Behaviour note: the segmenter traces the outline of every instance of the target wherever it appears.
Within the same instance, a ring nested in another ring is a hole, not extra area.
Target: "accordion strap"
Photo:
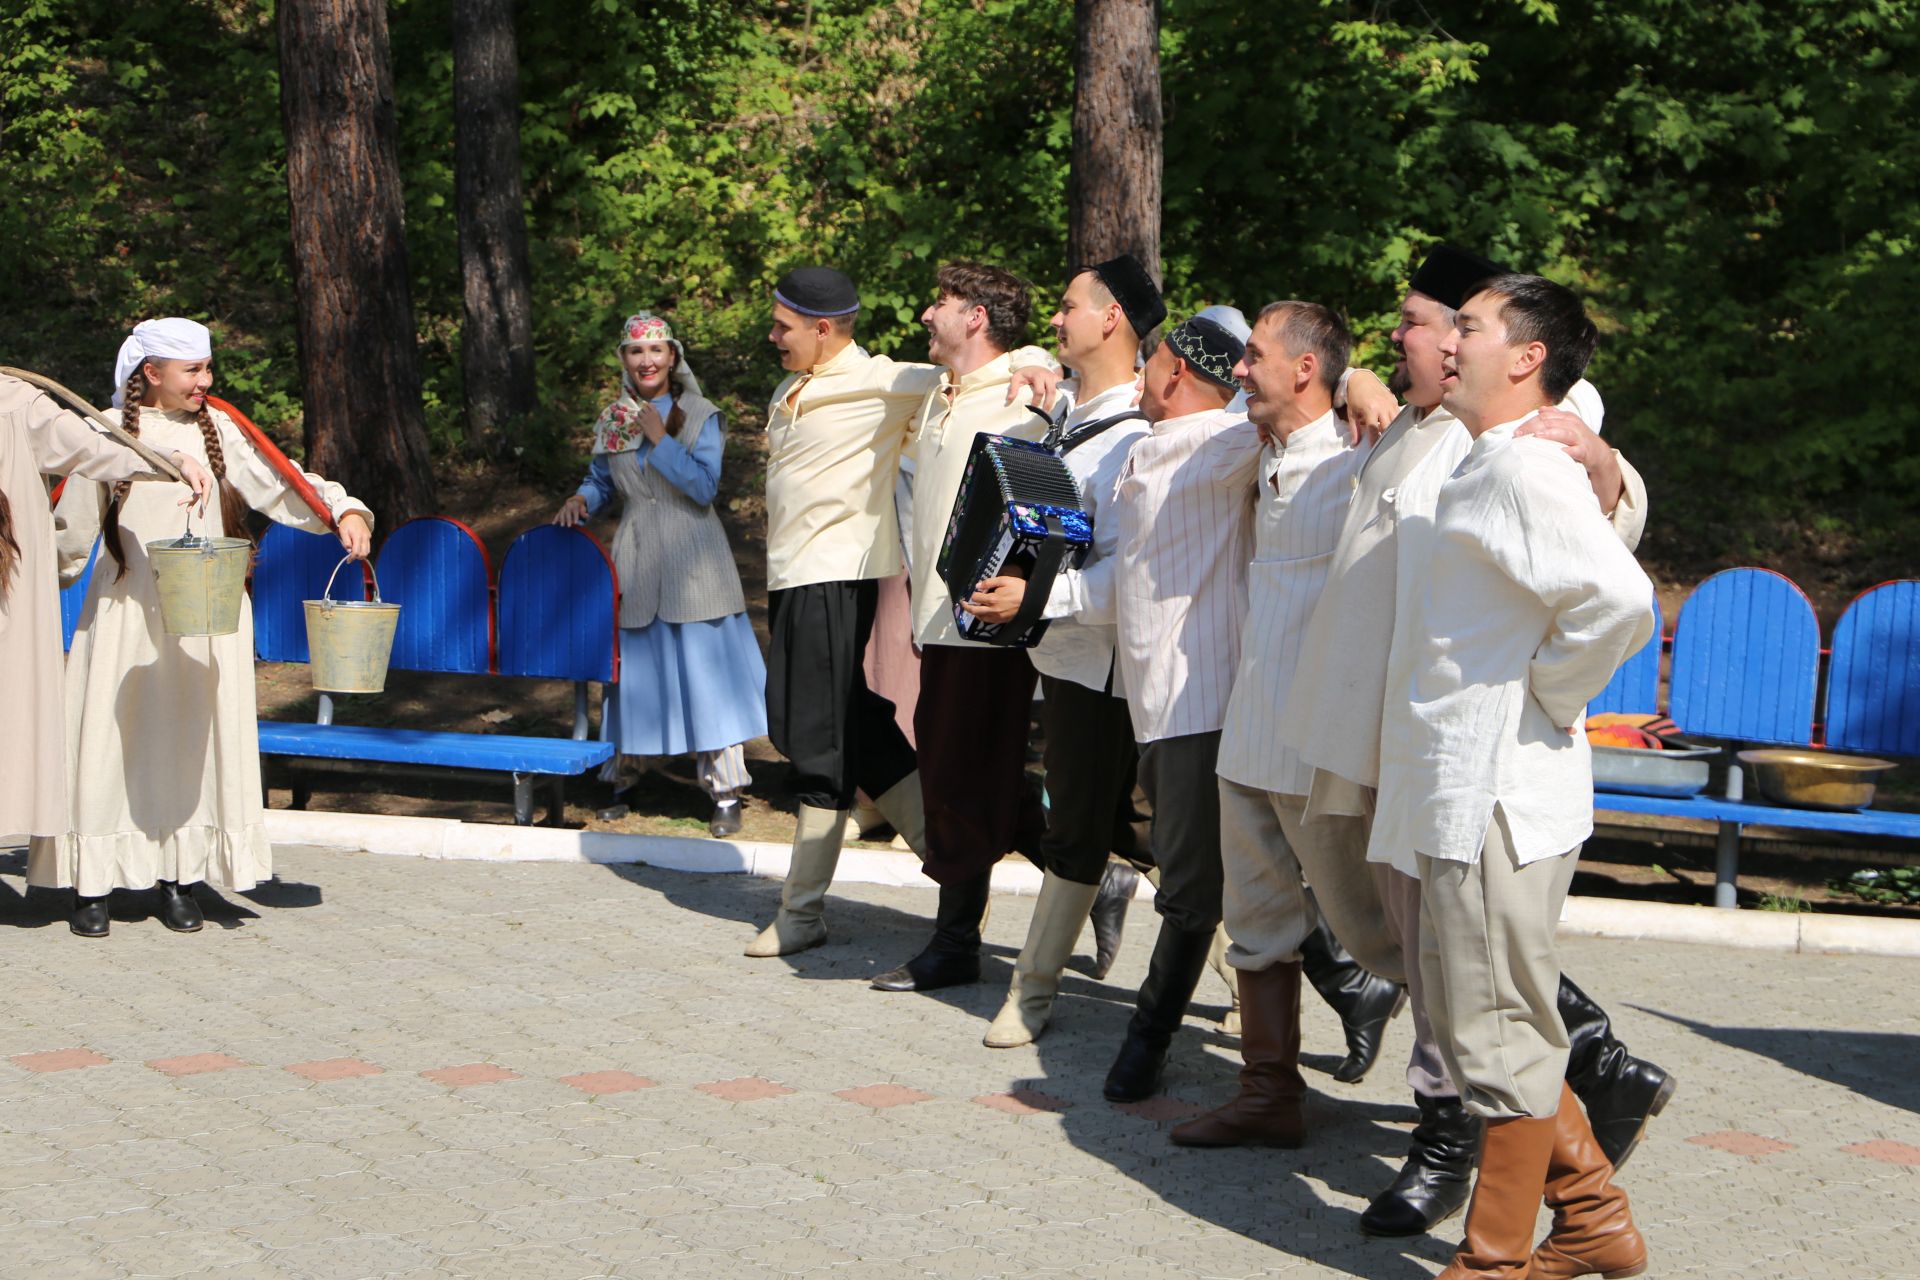
[[[1050,584],[1059,571],[1069,549],[1062,524],[1057,516],[1048,513],[1045,518],[1047,529],[1044,539],[1035,550],[1035,560],[1029,575],[1029,584]],[[1020,607],[1013,618],[999,629],[992,643],[1017,644],[1038,620],[1048,601],[1049,591],[1029,591],[1025,593]]]
[[[1146,421],[1146,415],[1135,406],[1120,413],[1084,424],[1049,439],[1048,443],[1058,455],[1062,457],[1120,423],[1132,420]]]

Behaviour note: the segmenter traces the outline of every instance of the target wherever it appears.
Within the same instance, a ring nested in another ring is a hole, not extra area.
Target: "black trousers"
[[[1157,740],[1140,747],[1139,778],[1152,809],[1151,845],[1154,859],[1161,873],[1154,906],[1165,923],[1187,932],[1213,931],[1222,921],[1223,875],[1220,830],[1219,787],[1215,771],[1221,733],[1217,730]]]
[[[874,580],[825,582],[769,592],[770,648],[766,689],[769,738],[794,767],[793,789],[800,804],[827,809],[851,809],[856,788],[878,798],[916,769],[915,752],[897,725],[893,703],[866,686],[862,660],[875,615],[878,585]]]
[[[1042,675],[1046,784],[1049,805],[1040,861],[1043,869],[1070,881],[1091,885],[1099,882],[1110,851],[1129,858],[1138,856],[1134,793],[1137,753],[1126,700],[1072,682]]]

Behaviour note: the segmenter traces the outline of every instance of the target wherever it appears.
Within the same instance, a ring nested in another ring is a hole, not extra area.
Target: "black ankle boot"
[[[977,982],[980,974],[981,922],[989,903],[990,870],[970,880],[940,886],[935,932],[924,949],[904,964],[873,979],[872,988],[886,991],[925,991]]]
[[[172,931],[187,933],[200,931],[204,924],[203,914],[192,893],[192,886],[182,886],[175,882],[159,880],[157,884],[161,897],[160,921]]]
[[[70,927],[73,933],[82,937],[99,938],[109,936],[110,920],[107,896],[85,897],[76,893]]]
[[[1110,858],[1104,868],[1095,900],[1089,914],[1095,941],[1095,961],[1092,973],[1095,978],[1104,978],[1110,970],[1121,942],[1125,918],[1139,879],[1139,873],[1127,862]]]
[[[1342,1017],[1349,1053],[1333,1072],[1335,1079],[1348,1084],[1361,1080],[1377,1058],[1387,1024],[1405,1001],[1405,990],[1398,984],[1372,974],[1356,962],[1323,923],[1317,926],[1301,945],[1302,966],[1309,981],[1324,1000]]]
[[[1571,1042],[1566,1080],[1583,1104],[1596,1140],[1617,1171],[1625,1163],[1640,1139],[1649,1120],[1663,1109],[1677,1088],[1677,1083],[1665,1070],[1652,1063],[1633,1057],[1612,1033],[1608,1014],[1563,974],[1560,981],[1557,1005]]]
[[[1408,1156],[1392,1184],[1372,1201],[1360,1220],[1361,1231],[1374,1236],[1410,1236],[1424,1234],[1461,1211],[1470,1199],[1472,1172],[1477,1156],[1482,1125],[1456,1097],[1436,1098],[1415,1094],[1421,1117],[1412,1134]]]
[[[1106,1078],[1103,1093],[1108,1101],[1126,1103],[1144,1100],[1159,1090],[1171,1037],[1179,1027],[1207,961],[1214,935],[1213,929],[1188,933],[1163,921],[1145,980],[1139,991],[1136,1010],[1129,1023],[1126,1038]]]

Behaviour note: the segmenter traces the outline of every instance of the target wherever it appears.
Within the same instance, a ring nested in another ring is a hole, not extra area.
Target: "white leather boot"
[[[924,863],[927,856],[926,829],[925,815],[919,773],[915,770],[874,800],[875,806]]]
[[[824,903],[840,854],[849,812],[801,805],[791,857],[776,918],[746,948],[745,955],[760,958],[791,954],[819,946],[828,939],[822,916]]]
[[[1045,1030],[1067,961],[1071,956],[1099,886],[1070,881],[1048,872],[1044,876],[1025,943],[1017,960],[1007,999],[982,1040],[987,1047],[1008,1048],[1030,1044]]]

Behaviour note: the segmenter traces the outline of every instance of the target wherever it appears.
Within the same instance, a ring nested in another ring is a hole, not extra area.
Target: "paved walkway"
[[[1408,1046],[1403,1019],[1372,1077],[1350,1088],[1314,1071],[1313,1143],[1301,1152],[1185,1152],[1167,1144],[1166,1124],[1229,1092],[1233,1056],[1214,1025],[1225,991],[1211,976],[1178,1044],[1167,1098],[1136,1108],[1110,1108],[1098,1091],[1155,927],[1139,912],[1111,982],[1071,977],[1055,1031],[1032,1051],[992,1052],[978,1038],[1000,999],[1031,900],[995,899],[987,982],[929,997],[873,993],[863,980],[916,949],[930,893],[859,886],[834,903],[835,943],[791,961],[748,962],[738,952],[777,894],[771,882],[586,865],[434,862],[287,848],[271,890],[229,898],[199,936],[168,935],[137,896],[120,903],[109,941],[71,938],[58,895],[21,896],[20,857],[0,855],[0,949],[9,995],[0,1048],[0,1275],[35,1277],[203,1276],[828,1277],[1423,1277],[1438,1269],[1458,1237],[1372,1242],[1356,1233],[1357,1214],[1401,1152],[1412,1113],[1392,1063]],[[1684,1087],[1624,1175],[1662,1277],[1887,1277],[1920,1274],[1910,1223],[1920,1196],[1920,963],[1571,939],[1567,968],[1612,1008],[1633,1047],[1678,1071]],[[1313,1066],[1331,1064],[1338,1025],[1310,996],[1305,1039]]]

